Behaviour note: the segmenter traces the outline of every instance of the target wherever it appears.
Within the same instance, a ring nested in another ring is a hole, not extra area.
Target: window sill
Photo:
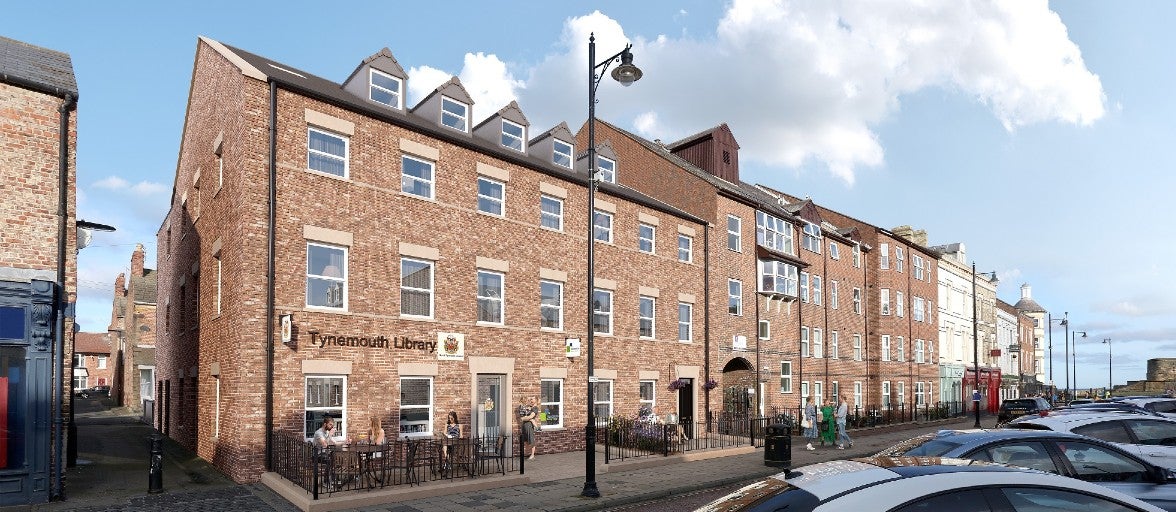
[[[316,170],[308,168],[304,171],[310,174],[320,176],[337,180],[344,182],[350,182],[352,181],[349,176],[340,176]]]
[[[337,308],[318,306],[310,305],[306,305],[305,308],[308,312],[309,311],[340,314],[347,315],[351,315],[351,313],[343,308]]]
[[[437,320],[433,317],[429,316],[423,316],[400,314],[399,318],[403,320],[423,321],[430,322],[434,322]]]
[[[564,332],[563,328],[561,328],[541,327],[541,331],[546,332]]]
[[[475,325],[479,326],[488,327],[505,328],[506,324],[503,322],[493,322],[477,321]]]
[[[430,197],[422,196],[415,194],[410,193],[402,191],[398,192],[402,197],[411,198],[424,201],[436,203],[437,201],[435,197]]]
[[[554,228],[546,226],[543,226],[542,224],[538,226],[541,229],[558,233],[562,233],[565,231],[561,228]]]

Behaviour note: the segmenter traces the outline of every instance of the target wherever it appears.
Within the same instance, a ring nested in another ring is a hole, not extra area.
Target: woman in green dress
[[[836,428],[834,417],[835,409],[831,402],[822,401],[822,405],[820,409],[822,419],[820,431],[821,446],[827,443],[831,445],[835,444]]]

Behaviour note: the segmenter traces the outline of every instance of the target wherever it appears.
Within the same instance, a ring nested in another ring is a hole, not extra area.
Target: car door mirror
[[[1157,481],[1160,483],[1176,484],[1176,470],[1172,469],[1173,468],[1156,467]]]

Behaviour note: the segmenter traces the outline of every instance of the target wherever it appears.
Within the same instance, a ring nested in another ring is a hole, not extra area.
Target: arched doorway
[[[722,371],[720,386],[723,391],[722,411],[726,414],[733,415],[755,415],[755,377],[754,368],[747,359],[737,356],[726,363]]]

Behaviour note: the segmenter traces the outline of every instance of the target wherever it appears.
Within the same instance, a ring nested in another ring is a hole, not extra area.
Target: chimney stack
[[[126,278],[124,273],[119,273],[116,279],[114,287],[114,291],[115,297],[120,297],[125,295],[126,291]]]
[[[141,243],[136,245],[135,249],[132,255],[131,264],[131,276],[132,278],[144,276],[144,247]]]

